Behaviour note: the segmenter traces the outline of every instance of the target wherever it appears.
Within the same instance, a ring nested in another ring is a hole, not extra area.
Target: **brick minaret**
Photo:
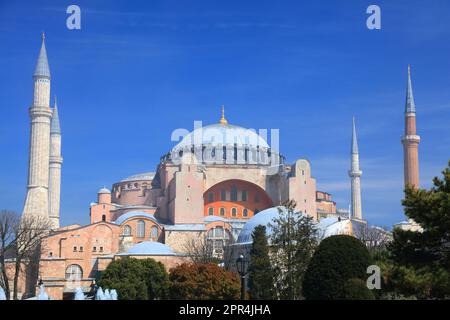
[[[63,160],[61,153],[61,134],[57,103],[55,97],[55,104],[53,110],[53,114],[51,122],[50,135],[50,149],[49,172],[49,215],[54,229],[59,228],[60,216],[60,197],[61,175],[61,167]]]
[[[362,174],[359,164],[359,155],[357,139],[356,132],[355,119],[353,118],[352,138],[351,149],[351,168],[349,171],[349,176],[351,179],[351,218],[353,219],[362,220],[361,195],[361,185],[360,178]]]
[[[406,95],[405,118],[405,133],[401,140],[404,151],[404,180],[405,188],[407,184],[414,185],[417,189],[419,186],[419,171],[418,148],[420,141],[420,137],[416,133],[416,113],[411,80],[411,69],[408,65],[408,70],[407,91]]]
[[[52,112],[50,108],[50,73],[45,45],[45,37],[42,33],[42,44],[34,74],[33,73],[34,87],[34,94],[33,103],[29,110],[29,114],[31,121],[30,141],[29,150],[28,178],[27,191],[23,213],[23,217],[36,216],[41,216],[48,217],[49,213],[48,198],[49,168],[50,142],[50,121],[52,116]]]

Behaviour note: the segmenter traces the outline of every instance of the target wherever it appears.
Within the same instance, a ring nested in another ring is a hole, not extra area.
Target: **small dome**
[[[108,189],[104,187],[102,188],[98,191],[98,194],[111,194],[111,191]]]
[[[123,255],[176,255],[176,253],[172,251],[172,249],[168,246],[159,242],[144,241],[133,246],[125,253],[120,254]]]
[[[138,181],[147,180],[151,180],[154,178],[155,174],[154,172],[146,172],[144,173],[136,174],[128,177],[120,181],[121,182]]]

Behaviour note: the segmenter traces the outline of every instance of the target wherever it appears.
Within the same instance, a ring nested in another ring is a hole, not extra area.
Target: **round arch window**
[[[132,231],[131,226],[127,225],[126,224],[123,231],[123,235],[126,236],[131,236]]]
[[[71,281],[77,281],[81,280],[83,276],[83,272],[81,267],[79,265],[73,264],[67,267],[65,275],[65,279]]]

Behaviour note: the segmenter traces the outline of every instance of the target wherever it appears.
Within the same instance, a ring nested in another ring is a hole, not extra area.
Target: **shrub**
[[[343,289],[348,280],[353,279],[357,279],[366,280],[367,276],[366,270],[371,263],[371,258],[367,249],[363,243],[357,239],[353,237],[345,235],[339,235],[326,238],[321,242],[308,267],[303,282],[303,294],[306,299],[344,299],[344,293]]]

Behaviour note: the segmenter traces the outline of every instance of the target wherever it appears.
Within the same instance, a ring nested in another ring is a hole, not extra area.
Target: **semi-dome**
[[[139,211],[130,211],[118,217],[113,223],[120,225],[121,224],[127,220],[131,218],[137,217],[146,218],[150,219],[158,223],[158,220],[153,216],[155,215],[151,214],[145,212]]]
[[[247,244],[252,243],[253,239],[252,238],[252,234],[256,226],[261,225],[266,226],[266,235],[270,236],[272,232],[272,228],[270,226],[271,223],[273,223],[273,219],[279,217],[279,210],[285,211],[287,208],[280,206],[274,207],[266,209],[258,213],[246,222],[243,228],[239,234],[237,241],[238,244]]]
[[[166,256],[170,255],[172,256],[177,254],[168,246],[159,242],[148,241],[144,241],[133,246],[124,253],[119,254],[122,255],[127,255],[134,256],[139,255],[152,256],[150,255],[159,256]]]
[[[105,187],[101,188],[98,192],[98,194],[110,194],[111,192],[108,188]]]

